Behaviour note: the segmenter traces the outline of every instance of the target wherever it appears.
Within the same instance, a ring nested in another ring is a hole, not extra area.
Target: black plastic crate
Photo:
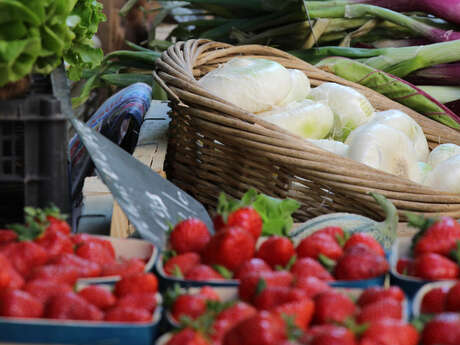
[[[12,222],[19,222],[23,220],[23,206],[45,207],[52,203],[68,213],[70,209],[67,157],[66,121],[60,110],[60,102],[50,94],[30,94],[24,98],[5,101],[0,101],[0,227]]]

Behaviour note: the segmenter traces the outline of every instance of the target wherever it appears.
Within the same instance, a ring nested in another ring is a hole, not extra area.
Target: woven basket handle
[[[152,73],[154,79],[158,84],[168,95],[179,103],[182,103],[179,97],[168,87],[158,75],[155,70]]]

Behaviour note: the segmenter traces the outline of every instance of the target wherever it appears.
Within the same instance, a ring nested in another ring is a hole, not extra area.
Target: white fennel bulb
[[[343,157],[347,157],[348,148],[350,148],[345,143],[338,141],[327,139],[307,139],[308,141],[316,146],[321,148],[325,150],[336,154]]]
[[[312,89],[308,97],[316,101],[323,101],[327,103],[334,113],[335,121],[333,135],[334,139],[344,141],[352,130],[363,124],[367,123],[374,113],[374,108],[364,95],[360,93],[353,88],[334,83],[324,83],[319,86]]]
[[[458,154],[440,162],[429,174],[427,180],[427,184],[432,187],[439,190],[448,192],[453,193],[460,193],[460,154]]]
[[[258,114],[265,120],[277,125],[282,128],[304,138],[313,139],[323,139],[329,134],[332,129],[334,121],[334,117],[330,108],[322,102],[314,102],[310,100],[304,100],[297,102],[293,102],[283,107],[271,111]]]
[[[417,179],[418,173],[417,163],[415,150],[411,141],[402,131],[383,124],[375,123],[371,122],[356,129],[350,134],[345,143],[349,145],[348,157],[371,167],[399,176],[413,180]]]
[[[303,100],[307,97],[310,92],[311,88],[310,86],[310,82],[308,78],[302,71],[295,69],[289,69],[291,80],[291,87],[287,95],[278,105],[282,106],[297,101]]]
[[[417,165],[417,174],[414,179],[414,181],[418,183],[423,185],[427,185],[428,177],[431,172],[434,168],[429,164],[425,162],[421,161],[420,161],[416,163]]]
[[[428,159],[428,163],[433,166],[433,168],[437,167],[441,162],[448,159],[453,156],[460,154],[460,146],[451,143],[448,143],[439,145],[434,149],[433,149],[429,155]]]
[[[417,161],[426,162],[428,158],[429,152],[428,144],[422,128],[415,120],[405,113],[396,109],[392,109],[386,111],[376,112],[371,121],[381,123],[399,130],[405,133],[413,143],[417,156]]]
[[[287,96],[291,89],[291,74],[288,69],[276,62],[264,59],[254,58],[235,58],[203,76],[198,82],[201,86],[213,94],[238,106],[246,111],[255,113],[268,110],[282,101]]]

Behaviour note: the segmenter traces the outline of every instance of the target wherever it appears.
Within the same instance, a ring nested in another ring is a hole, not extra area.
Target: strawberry
[[[106,250],[111,254],[109,255],[115,257],[115,251],[111,242],[110,241],[100,237],[91,235],[90,234],[80,233],[82,234],[77,234],[73,236],[71,236],[71,238],[74,244],[78,247],[84,244],[89,242],[93,242],[97,243],[106,248]]]
[[[333,290],[331,291],[327,291],[319,295],[315,299],[315,322],[321,324],[325,323],[338,322],[344,322],[347,318],[352,317],[356,309],[354,304],[352,300],[347,296],[337,291]]]
[[[310,257],[317,260],[319,255],[322,254],[331,259],[335,260],[343,255],[343,250],[337,242],[332,236],[324,232],[320,233],[316,232],[315,233],[303,239],[298,245],[296,249],[297,256],[300,258],[305,257]]]
[[[116,303],[116,306],[123,307],[128,307],[145,309],[151,313],[156,309],[157,303],[157,298],[155,293],[151,292],[142,292],[140,293],[131,293],[120,298],[118,300]]]
[[[185,328],[179,332],[174,334],[165,345],[209,345],[209,343],[203,335],[199,332],[189,328]]]
[[[344,327],[336,325],[328,324],[322,325],[316,325],[312,327],[302,336],[301,340],[302,344],[317,345],[356,345],[355,336],[351,331]]]
[[[12,266],[10,262],[4,255],[0,253],[0,290],[4,288],[20,288],[23,283],[22,277],[18,274]],[[19,278],[21,280],[18,280],[18,276]],[[22,279],[22,284],[20,283]]]
[[[256,314],[257,313],[256,309],[252,306],[244,302],[238,301],[233,305],[225,309],[218,314],[214,323],[213,323],[211,335],[213,341],[217,343],[222,341],[227,331],[231,329],[235,325],[241,321],[246,319]]]
[[[58,319],[79,320],[99,321],[103,319],[103,312],[88,302],[82,297],[73,292],[67,292],[53,296],[49,301],[46,310],[45,316],[48,318]]]
[[[446,311],[459,312],[460,312],[460,283],[457,283],[451,287],[448,292],[446,298],[445,303]]]
[[[363,306],[377,301],[382,299],[391,298],[399,302],[403,302],[405,298],[404,292],[397,286],[391,286],[387,288],[381,287],[372,287],[368,288],[361,293],[357,302],[358,306]]]
[[[344,247],[344,251],[345,251],[359,243],[367,246],[379,255],[384,256],[385,256],[385,253],[383,248],[377,240],[369,234],[367,233],[362,233],[358,232],[351,235],[351,236],[346,242]]]
[[[346,250],[345,253],[338,261],[334,271],[336,279],[343,280],[355,280],[373,278],[384,274],[389,270],[389,265],[386,259],[364,244],[358,243]]]
[[[284,315],[292,317],[295,325],[299,328],[304,331],[306,330],[313,317],[314,309],[315,306],[313,301],[307,297],[303,299],[281,304],[270,310],[274,313],[280,316],[284,316]]]
[[[222,229],[226,226],[223,216],[221,214],[217,214],[212,218],[213,224],[213,226],[216,232],[220,231]]]
[[[129,294],[133,293],[142,292],[149,292],[156,293],[158,289],[158,281],[155,275],[148,273],[141,273],[139,274],[131,275],[123,278],[115,284],[115,295],[118,297],[122,297]]]
[[[450,260],[445,257],[435,253],[425,253],[418,256],[414,261],[414,275],[418,277],[430,280],[449,279],[454,279],[458,277],[459,273],[459,268],[457,264]]]
[[[315,233],[325,233],[332,236],[335,240],[337,240],[345,238],[345,234],[342,228],[337,226],[329,226],[315,231]]]
[[[38,279],[34,280],[31,280],[27,282],[23,289],[26,293],[27,292],[38,300],[45,306],[51,298],[56,295],[67,292],[71,292],[72,290],[71,286],[67,284],[64,284],[55,280],[49,279]]]
[[[371,323],[369,327],[362,335],[360,345],[417,345],[419,338],[418,332],[416,330],[412,325],[400,320],[390,319],[382,319]],[[424,345],[430,345],[425,343],[424,343]]]
[[[246,275],[253,272],[272,271],[271,267],[263,260],[259,258],[251,258],[251,259],[243,263],[238,270],[235,275],[235,279],[240,279]]]
[[[187,253],[175,256],[166,261],[163,268],[165,273],[171,276],[182,277],[182,278],[186,276],[192,268],[200,264],[201,260],[200,256],[196,253]]]
[[[95,285],[89,285],[78,292],[78,295],[82,297],[87,301],[102,310],[107,309],[115,305],[116,301],[115,297],[110,290],[101,286]]]
[[[254,256],[262,259],[269,265],[273,268],[277,266],[285,267],[295,254],[295,249],[293,244],[291,240],[286,237],[280,236],[271,236],[265,241],[261,245]]]
[[[51,279],[59,282],[68,284],[73,285],[79,277],[79,269],[73,266],[57,265],[43,265],[45,266],[36,267],[29,276],[29,280],[40,279]]]
[[[8,289],[0,292],[0,316],[17,317],[30,318],[34,318],[41,317],[43,313],[43,304],[37,299],[28,293],[24,291],[13,289]]]
[[[262,233],[263,221],[259,214],[254,208],[250,207],[242,207],[232,212],[228,215],[227,224],[229,226],[238,226],[250,232],[253,236],[256,241]]]
[[[97,241],[88,241],[82,243],[77,246],[75,253],[76,255],[88,260],[92,262],[98,263],[102,267],[105,265],[110,264],[115,262],[115,254],[113,250],[108,249],[108,247],[102,243]]]
[[[456,345],[460,344],[460,314],[456,313],[444,313],[437,315],[430,321],[425,325],[421,338],[423,345]]]
[[[397,262],[396,269],[398,273],[405,275],[413,275],[413,264],[414,260],[411,258],[406,257],[402,258],[399,258]]]
[[[415,236],[414,255],[417,256],[426,253],[434,253],[447,256],[451,250],[455,249],[457,245],[457,241],[460,240],[460,224],[454,219],[450,217],[443,217],[438,221],[436,222],[427,229],[422,231]]]
[[[420,311],[421,313],[434,314],[441,313],[446,310],[446,299],[449,289],[446,287],[439,287],[430,290],[424,295],[421,302]]]
[[[218,294],[212,287],[208,286],[204,286],[199,290],[198,294],[206,298],[206,300],[219,301],[220,301],[220,297]]]
[[[71,227],[70,226],[65,220],[61,218],[57,215],[51,216],[53,215],[48,215],[47,218],[49,224],[46,230],[46,231],[50,230],[54,231],[55,230],[60,232],[65,235],[69,235],[71,231]]]
[[[12,242],[16,242],[18,240],[18,236],[16,232],[14,230],[8,229],[0,229],[0,245],[2,245],[2,246]]]
[[[13,242],[2,248],[1,253],[6,256],[16,271],[24,277],[28,276],[33,268],[41,265],[45,264],[48,259],[47,251],[37,244],[33,242],[29,241],[24,241],[22,242]]]
[[[373,302],[369,303],[362,307],[357,317],[357,321],[360,323],[373,322],[380,319],[387,318],[397,319],[402,320],[402,307],[401,303],[392,298],[384,298]]]
[[[195,319],[202,315],[206,312],[206,297],[196,294],[184,294],[177,297],[172,306],[171,313],[172,317],[179,322],[182,316],[187,316],[193,319]]]
[[[88,260],[73,254],[65,253],[51,259],[49,263],[61,266],[70,266],[74,268],[78,273],[78,277],[84,278],[85,277],[96,277],[100,276],[101,272],[101,266],[97,263]]]
[[[124,260],[120,262],[114,262],[104,265],[102,268],[101,276],[119,276],[124,277],[133,274],[141,273],[145,272],[145,262],[138,258],[129,258],[131,259]]]
[[[252,235],[240,227],[232,226],[234,227],[228,227],[217,233],[213,236],[204,251],[204,260],[207,264],[224,266],[226,268],[231,271],[235,271],[246,261],[254,256],[255,248],[255,241]]]
[[[42,236],[40,236],[33,241],[45,249],[50,259],[64,253],[73,253],[74,249],[73,247],[73,243],[69,236],[60,231],[55,228],[57,227],[53,227],[47,229]]]
[[[107,311],[104,320],[111,322],[151,322],[153,317],[151,313],[149,313],[146,309],[140,308],[129,307],[117,306]]]
[[[286,328],[284,321],[280,316],[265,311],[261,311],[255,315],[240,322],[225,334],[222,344],[225,345],[277,345],[282,341],[287,339]]]
[[[222,276],[211,267],[207,265],[196,265],[186,274],[185,278],[189,280],[195,280],[199,281],[208,280],[220,280],[224,279]]]
[[[306,292],[300,289],[293,288],[286,286],[267,286],[261,291],[257,293],[253,296],[252,303],[257,309],[262,310],[268,310],[282,304],[302,300],[306,298]]]
[[[293,280],[293,276],[290,272],[284,271],[272,271],[268,272],[255,272],[247,275],[242,278],[239,285],[238,289],[239,297],[244,301],[250,301],[253,297],[257,291],[264,287],[275,286],[290,286]]]
[[[321,280],[328,281],[333,281],[334,279],[328,271],[319,263],[315,260],[311,258],[306,257],[300,259],[295,262],[290,271],[291,271],[298,280],[305,277],[315,277]]]
[[[194,252],[199,253],[203,250],[210,240],[211,236],[205,223],[197,218],[189,218],[178,223],[173,229],[170,235],[170,243],[172,248],[177,254],[181,254],[189,252]]]
[[[313,298],[319,294],[326,291],[331,290],[331,287],[325,282],[324,281],[312,276],[308,277],[302,277],[298,279],[296,279],[294,283],[294,287],[297,288],[301,289],[306,292],[306,296],[310,298]]]

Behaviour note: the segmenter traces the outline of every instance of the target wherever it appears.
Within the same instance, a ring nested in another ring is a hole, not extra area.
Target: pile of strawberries
[[[204,287],[196,294],[183,294],[175,299],[170,312],[173,318],[181,320],[184,329],[172,336],[167,345],[292,345],[296,344],[317,345],[416,345],[419,339],[418,333],[414,327],[403,320],[403,306],[404,294],[398,287],[391,287],[387,289],[379,287],[369,288],[353,299],[348,295],[349,291],[341,291],[333,289],[323,282],[316,280],[316,288],[311,285],[305,288],[281,285],[267,285],[261,277],[257,289],[249,298],[240,295],[240,301],[221,302],[218,294],[208,287]]]
[[[428,280],[436,280],[455,279],[459,277],[460,271],[458,261],[460,258],[460,248],[458,243],[460,243],[460,224],[454,219],[450,217],[443,217],[438,220],[419,217],[415,222],[420,231],[414,237],[412,243],[412,257],[399,257],[397,264],[397,271],[401,274],[418,277]]]
[[[249,272],[259,271],[272,272],[281,270],[286,274],[293,274],[296,278],[313,276],[326,281],[341,280],[357,280],[377,277],[386,273],[389,268],[382,246],[371,236],[365,233],[347,234],[339,227],[328,227],[320,230],[302,240],[296,247],[288,237],[280,236],[260,237],[262,230],[262,219],[255,209],[248,207],[243,207],[229,214],[227,222],[223,222],[222,218],[215,218],[215,235],[211,236],[205,224],[197,219],[187,219],[179,223],[172,229],[169,240],[171,250],[164,258],[163,270],[168,275],[193,280],[228,279],[232,278],[241,279]],[[257,242],[261,243],[256,247]]]
[[[27,209],[26,221],[24,225],[16,225],[9,229],[0,230],[0,316],[17,317],[43,317],[57,319],[125,321],[145,321],[152,319],[152,312],[156,305],[157,279],[151,274],[144,274],[145,262],[139,259],[132,259],[121,262],[116,261],[114,249],[109,241],[85,234],[72,235],[69,225],[54,211]],[[75,293],[74,288],[78,278],[119,275],[123,278],[115,287],[114,293],[100,286],[92,286]]]

